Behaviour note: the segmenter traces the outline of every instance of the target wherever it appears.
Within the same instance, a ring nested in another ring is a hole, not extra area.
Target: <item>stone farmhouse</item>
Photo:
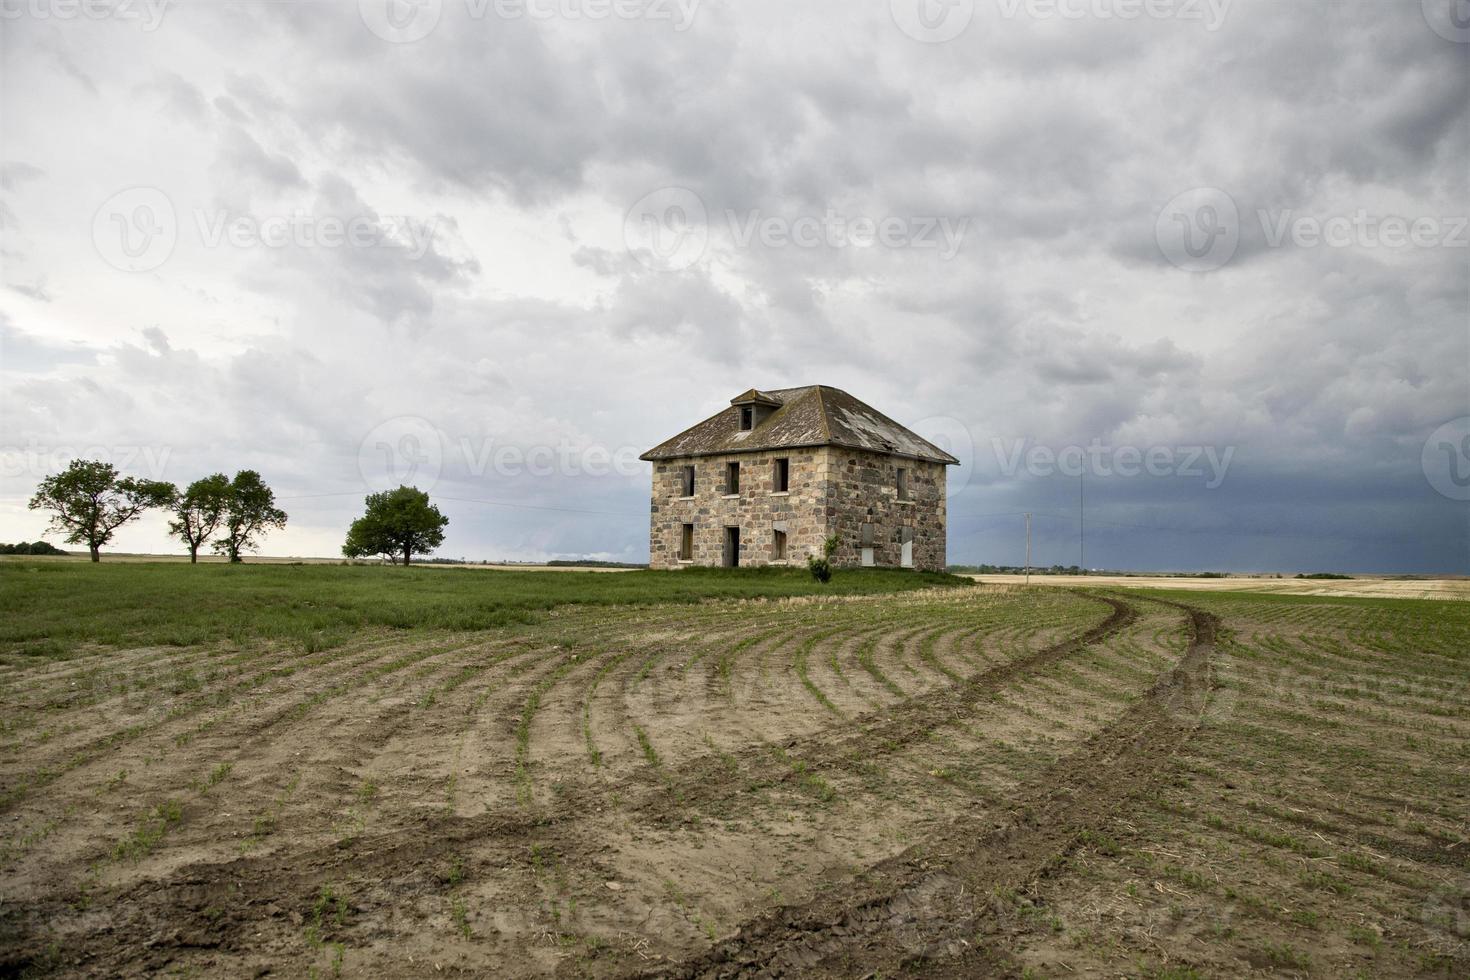
[[[840,540],[832,562],[842,566],[877,566],[942,571],[946,563],[946,467],[959,463],[954,457],[844,391],[829,386],[815,385],[766,391],[752,389],[732,399],[729,407],[644,453],[641,458],[653,462],[649,559],[652,568],[669,569],[688,565],[727,566],[802,564],[833,534]]]

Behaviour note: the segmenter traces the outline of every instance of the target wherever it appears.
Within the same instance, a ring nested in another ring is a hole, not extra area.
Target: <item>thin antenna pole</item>
[[[1031,562],[1031,520],[1032,514],[1028,512],[1025,514],[1026,528],[1026,555],[1025,584],[1029,585],[1029,578]]]
[[[1079,469],[1079,573],[1086,576],[1085,551],[1085,467]]]

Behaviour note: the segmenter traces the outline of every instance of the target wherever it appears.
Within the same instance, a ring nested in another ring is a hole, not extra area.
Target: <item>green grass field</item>
[[[844,571],[824,586],[802,569],[692,569],[680,571],[558,572],[304,564],[83,563],[13,560],[0,563],[0,657],[66,656],[82,644],[113,646],[187,646],[225,640],[296,639],[309,651],[331,648],[362,628],[479,630],[532,621],[539,612],[570,605],[639,605],[814,595],[861,595],[945,585],[969,587],[972,581],[949,575],[872,569]]]

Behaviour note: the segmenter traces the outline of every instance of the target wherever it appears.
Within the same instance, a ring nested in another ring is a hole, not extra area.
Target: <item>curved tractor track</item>
[[[774,910],[743,926],[737,935],[701,955],[675,965],[646,972],[647,976],[708,977],[761,976],[882,976],[924,960],[944,974],[971,976],[1020,972],[1000,941],[1002,896],[1022,891],[1065,857],[1088,832],[1106,825],[1128,800],[1147,791],[1195,727],[1210,690],[1210,663],[1217,623],[1213,614],[1170,602],[1190,615],[1191,636],[1185,657],[1121,717],[1093,736],[1077,751],[1025,782],[1004,819],[985,828],[964,822],[872,868],[848,886],[802,906]],[[1006,673],[1021,672],[1109,634],[1133,615],[1124,602],[1104,596],[1115,610],[1108,622],[1077,639],[1010,666]]]

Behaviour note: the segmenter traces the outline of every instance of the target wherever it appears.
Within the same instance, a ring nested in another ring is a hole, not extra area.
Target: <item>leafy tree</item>
[[[430,502],[428,494],[413,487],[401,486],[394,490],[368,495],[365,500],[366,514],[352,523],[343,547],[344,556],[351,558],[380,554],[390,557],[401,554],[404,565],[408,565],[414,553],[427,554],[442,544],[448,519]]]
[[[224,535],[212,543],[216,552],[227,555],[230,563],[240,563],[244,552],[258,550],[258,539],[270,530],[284,528],[287,521],[287,514],[275,506],[274,493],[263,481],[258,472],[251,470],[238,471],[230,483],[223,514],[219,525]]]
[[[833,575],[830,560],[839,545],[839,537],[834,535],[824,539],[821,558],[812,553],[807,559],[809,570],[813,578],[822,583],[828,583]]]
[[[64,534],[68,543],[87,545],[92,562],[100,561],[100,548],[109,542],[117,529],[139,517],[145,509],[169,505],[175,490],[168,482],[119,477],[113,464],[90,460],[73,460],[63,472],[42,480],[29,503],[29,509],[54,510],[48,530]]]
[[[226,474],[218,473],[192,482],[181,494],[176,494],[172,504],[174,519],[169,522],[170,533],[184,542],[188,549],[191,563],[196,563],[199,549],[218,529],[228,507],[231,493],[231,480]]]
[[[342,549],[343,555],[348,558],[357,559],[376,555],[392,564],[397,564],[396,544],[384,533],[380,524],[367,515],[354,521],[350,527]]]

